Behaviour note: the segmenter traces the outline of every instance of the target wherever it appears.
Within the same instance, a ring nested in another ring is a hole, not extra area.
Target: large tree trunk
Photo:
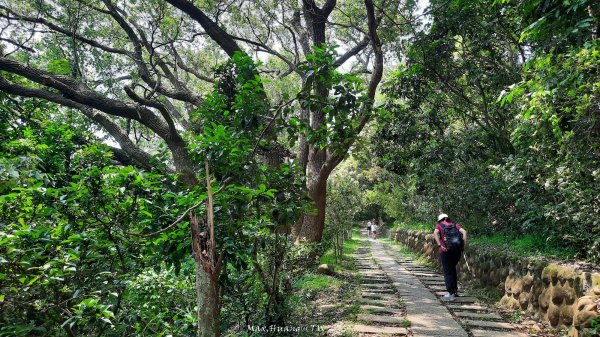
[[[215,236],[214,231],[214,218],[213,199],[208,159],[205,159],[205,172],[207,195],[205,210],[205,216],[202,222],[200,222],[194,210],[190,214],[190,222],[192,238],[192,248],[196,264],[196,284],[198,311],[198,329],[197,333],[198,337],[218,337],[220,334],[220,325],[219,321],[220,307],[220,302],[218,280],[221,269],[221,259],[217,257]]]
[[[218,275],[205,271],[202,262],[196,261],[196,284],[197,302],[198,310],[197,314],[198,320],[198,326],[197,337],[216,337],[220,335],[219,311],[220,309]]]
[[[343,155],[336,155],[318,147],[302,144],[299,159],[302,164],[306,157],[304,152],[308,146],[307,183],[309,195],[312,199],[315,213],[304,217],[292,229],[292,233],[296,238],[296,243],[304,240],[311,243],[320,242],[324,231],[326,204],[327,181],[332,171],[343,159]],[[326,41],[326,29],[327,19],[338,1],[334,0],[327,0],[320,9],[314,0],[302,0],[305,21],[311,36],[313,46],[319,46]],[[375,7],[372,0],[364,0],[365,8],[367,12],[369,31],[369,40],[375,54],[373,71],[366,96],[373,100],[383,72],[383,54],[377,32],[378,20],[375,16]],[[323,125],[325,120],[321,109],[315,109],[310,112],[310,126],[314,131]],[[368,111],[372,106],[372,102],[363,107],[366,113],[361,119],[357,130],[359,134],[370,117]],[[315,93],[325,100],[329,94],[324,87],[317,87]],[[295,16],[293,24],[297,31],[301,31],[299,18]],[[342,146],[344,152],[348,151],[353,142],[352,141]],[[305,54],[308,48],[304,48]]]
[[[327,181],[327,177],[323,178],[317,177],[309,186],[309,195],[313,201],[314,214],[306,215],[303,220],[302,226],[299,230],[299,235],[300,239],[310,243],[320,242],[322,238],[324,230],[326,206]]]
[[[325,221],[326,199],[326,185],[329,174],[323,174],[322,169],[327,159],[327,151],[316,146],[301,143],[300,154],[300,162],[307,171],[306,173],[309,195],[313,201],[313,206],[315,213],[304,216],[293,229],[292,232],[296,237],[296,242],[303,240],[312,243],[321,241],[323,233]],[[327,18],[335,5],[336,1],[332,0],[327,1],[323,8],[319,8],[313,0],[303,0],[303,7],[306,21],[312,40],[313,46],[320,46],[327,41],[325,33]],[[316,109],[308,111],[310,127],[314,130],[319,129],[325,122],[325,117],[321,109]],[[326,88],[319,86],[315,89],[315,93],[325,101],[329,94]]]

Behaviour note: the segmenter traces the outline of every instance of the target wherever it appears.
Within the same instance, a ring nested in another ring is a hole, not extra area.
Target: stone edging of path
[[[488,307],[478,304],[476,298],[468,296],[460,296],[456,301],[449,303],[441,302],[436,298],[436,303],[432,306],[445,307],[441,304],[445,303],[446,314],[451,317],[454,316],[463,327],[463,331],[469,331],[472,336],[498,337],[527,336],[515,329],[519,327],[504,321],[502,317],[495,313]],[[380,255],[386,255],[395,262],[389,266],[400,271],[395,273],[406,273],[412,277],[414,282],[415,278],[428,293],[435,298],[435,296],[441,297],[445,292],[443,289],[443,276],[439,273],[430,270],[412,263],[411,260],[396,252],[388,252]],[[422,335],[418,330],[413,323],[414,336],[462,336],[458,332],[450,331],[438,334],[432,331],[426,331]],[[425,311],[419,307],[428,304],[429,300],[425,299],[414,298],[417,311]],[[373,242],[374,250],[383,250],[383,245],[379,242]],[[411,321],[411,309],[409,306],[410,301],[407,298],[407,317]],[[382,266],[384,271],[387,269]],[[435,320],[438,320],[437,315]],[[451,319],[456,322],[454,318]]]

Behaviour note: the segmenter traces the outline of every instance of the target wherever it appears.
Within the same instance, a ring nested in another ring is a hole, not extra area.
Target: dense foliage
[[[325,250],[327,261],[341,257],[356,222],[376,219],[381,223],[430,229],[436,214],[445,211],[475,234],[495,234],[491,240],[510,240],[523,251],[530,243],[562,247],[560,256],[600,260],[600,44],[597,40],[600,9],[592,0],[432,0],[422,9],[417,1],[262,1],[112,0],[0,1],[0,237],[0,336],[179,336],[252,335],[247,326],[283,326],[293,319],[294,307],[307,298],[292,293],[311,284],[311,276],[304,277]],[[389,63],[382,89],[384,52]]]
[[[569,242],[583,258],[598,259],[599,207],[598,191],[599,147],[598,67],[600,51],[598,41],[593,39],[592,30],[598,19],[591,1],[527,1],[523,2],[501,1],[457,1],[447,3],[432,1],[430,5],[430,22],[423,22],[425,28],[417,26],[404,48],[405,60],[390,77],[385,86],[388,114],[374,138],[376,153],[382,166],[399,177],[396,186],[404,186],[403,192],[395,193],[405,207],[394,217],[406,223],[431,223],[436,212],[447,212],[476,232],[535,233],[550,241]]]
[[[96,139],[94,134],[83,129],[73,129],[61,121],[69,115],[59,112],[53,105],[31,99],[14,100],[3,95],[3,109],[17,114],[2,113],[7,132],[3,133],[0,195],[1,289],[1,335],[193,335],[196,328],[194,292],[194,265],[190,256],[188,221],[174,222],[187,209],[206,199],[206,191],[200,188],[189,191],[161,164],[152,172],[145,172],[132,167],[116,165],[111,150]],[[220,181],[235,175],[235,181],[222,186],[214,195],[215,218],[218,223],[218,252],[225,266],[220,281],[223,286],[223,309],[227,314],[223,330],[235,326],[243,330],[248,322],[281,323],[285,316],[285,293],[291,291],[294,280],[301,276],[305,252],[294,247],[282,229],[291,225],[299,216],[305,201],[302,182],[293,165],[267,166],[253,156],[258,147],[269,147],[269,140],[257,141],[262,130],[250,124],[258,122],[256,111],[262,107],[262,84],[254,79],[255,65],[251,60],[240,56],[220,68],[220,84],[197,117],[210,120],[202,129],[190,136],[191,152],[207,160],[212,170],[209,174]],[[154,159],[161,162],[160,151]]]
[[[16,114],[2,114],[7,132],[2,134],[2,183],[0,187],[1,259],[0,270],[2,302],[1,335],[56,335],[65,332],[72,335],[95,334],[108,329],[120,331],[134,328],[126,320],[151,322],[155,315],[163,315],[170,310],[185,310],[186,303],[176,299],[160,301],[159,307],[132,305],[132,299],[152,296],[148,293],[162,282],[151,266],[162,274],[164,282],[175,282],[173,270],[158,261],[181,259],[172,255],[176,241],[164,242],[138,239],[127,233],[147,229],[156,229],[157,225],[181,211],[182,206],[174,201],[177,196],[167,188],[178,189],[175,181],[151,172],[141,172],[131,167],[114,167],[109,149],[95,141],[90,133],[80,129],[72,129],[62,122],[69,115],[59,114],[52,105],[34,100],[13,100],[3,96],[2,107]],[[193,328],[193,321],[182,316],[170,319],[174,329]],[[176,290],[184,297],[185,287]],[[153,327],[141,326],[157,332]],[[137,277],[138,272],[146,277]]]

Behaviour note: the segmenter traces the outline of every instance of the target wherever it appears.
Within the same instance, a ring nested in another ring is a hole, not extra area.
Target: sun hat
[[[447,214],[443,213],[439,215],[438,214],[437,220],[438,222],[444,219],[450,217]]]

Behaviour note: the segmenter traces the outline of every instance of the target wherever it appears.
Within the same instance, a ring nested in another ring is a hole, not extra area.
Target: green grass
[[[434,226],[430,223],[408,222],[410,223],[402,222],[397,222],[392,226],[392,230],[395,229],[413,230],[420,231],[432,231]]]
[[[351,238],[345,241],[343,245],[343,255],[337,262],[334,254],[333,249],[330,249],[323,254],[319,260],[320,264],[327,264],[334,267],[334,271],[351,270],[355,269],[352,257],[355,252],[360,246],[360,235],[358,229],[354,229]]]
[[[568,259],[572,258],[576,255],[577,251],[571,247],[560,242],[549,240],[540,236],[528,235],[517,236],[513,235],[495,234],[487,236],[472,236],[469,241],[472,244],[480,246],[491,246],[509,251],[517,254],[521,256],[540,256],[561,259]]]
[[[306,274],[295,283],[294,288],[298,289],[307,290],[321,290],[326,289],[330,287],[340,287],[343,282],[331,276],[316,274]]]
[[[361,311],[360,306],[360,304],[356,303],[352,305],[351,305],[348,310],[349,314],[353,315],[357,315]]]

